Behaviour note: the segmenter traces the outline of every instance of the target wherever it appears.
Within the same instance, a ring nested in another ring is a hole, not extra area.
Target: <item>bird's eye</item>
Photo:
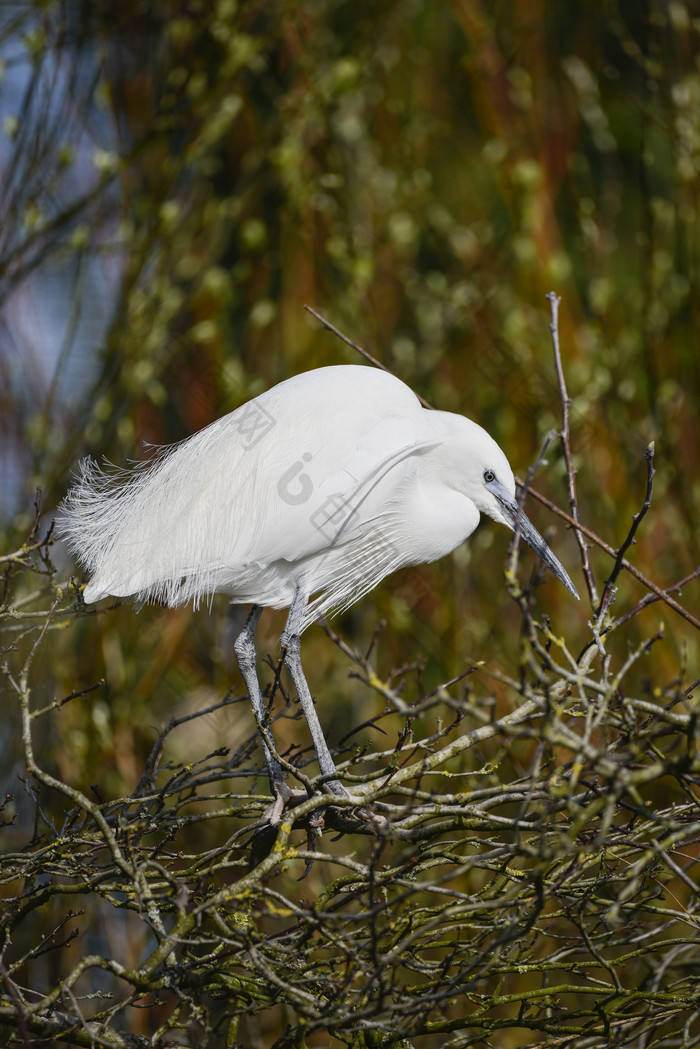
[[[484,470],[483,479],[486,484],[490,483],[496,480],[496,475],[491,469]]]

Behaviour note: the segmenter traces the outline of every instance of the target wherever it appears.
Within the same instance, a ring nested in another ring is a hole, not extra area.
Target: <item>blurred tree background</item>
[[[176,442],[275,383],[304,369],[360,359],[304,313],[309,303],[439,408],[463,412],[489,429],[522,477],[562,415],[548,329],[547,291],[562,295],[561,332],[582,521],[617,548],[645,497],[645,448],[656,442],[654,499],[629,557],[662,588],[672,586],[700,563],[700,7],[692,0],[547,3],[543,0],[371,0],[92,0],[19,0],[0,7],[0,497],[0,555],[19,548],[33,525],[35,487],[41,486],[44,532],[81,455],[122,463],[141,457],[144,445]],[[115,608],[65,616],[46,637],[31,666],[38,706],[105,682],[36,724],[36,760],[61,780],[101,799],[132,792],[161,726],[241,692],[231,644],[245,612],[217,598],[210,609]],[[387,620],[371,655],[379,680],[407,665],[405,700],[417,699],[480,660],[499,675],[518,675],[522,612],[502,582],[508,535],[488,523],[448,560],[404,571],[333,624],[348,644],[366,651],[380,620]],[[316,626],[304,638],[306,672],[333,744],[378,713],[383,701],[355,675],[358,666]],[[666,624],[652,663],[630,667],[630,689],[646,693],[698,677],[698,631],[673,612],[655,603],[608,640],[619,660]],[[191,762],[224,744],[234,749],[254,737],[248,710],[225,706],[168,739],[168,759]],[[18,710],[2,701],[2,792],[16,796],[4,847],[17,849],[32,836],[32,791],[17,788],[25,765]],[[590,611],[548,578],[541,592],[547,611],[575,654],[587,644]],[[531,501],[528,513],[542,530],[553,525],[552,545],[584,594],[576,543],[563,524]],[[15,561],[7,562],[5,600],[16,608],[48,608]],[[313,900],[332,876],[318,863],[300,887],[301,861],[276,876],[297,899]],[[556,443],[534,484],[567,509],[564,459]],[[230,834],[220,820],[192,828],[188,848],[207,847]],[[260,650],[274,654],[284,614],[265,613],[259,634]],[[280,747],[307,746],[303,727],[291,717],[275,728]],[[240,1044],[270,1045],[288,1020],[276,1014]],[[620,616],[646,593],[625,573],[613,611]],[[483,686],[497,714],[511,709],[503,680]],[[59,544],[52,552],[65,597],[72,566]],[[94,951],[116,934],[105,917],[93,918]],[[592,549],[599,590],[613,565],[609,556]],[[530,1044],[519,1029],[488,1043],[503,1047]],[[150,1038],[153,1029],[142,1016],[132,1027]],[[698,608],[696,581],[681,598]],[[351,739],[377,743],[370,726]],[[413,732],[435,731],[430,715]]]

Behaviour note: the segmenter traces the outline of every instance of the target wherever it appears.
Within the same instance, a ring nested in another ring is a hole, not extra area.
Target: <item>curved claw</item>
[[[320,837],[324,828],[324,819],[323,810],[320,810],[309,819],[307,829],[307,850],[311,852],[315,851],[316,841]],[[311,870],[313,863],[313,858],[307,858],[304,870],[298,881],[304,880]]]

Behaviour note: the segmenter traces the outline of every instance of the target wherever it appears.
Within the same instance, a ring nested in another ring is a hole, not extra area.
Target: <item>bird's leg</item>
[[[234,644],[234,648],[239,668],[245,683],[261,739],[271,789],[275,800],[269,815],[270,824],[278,824],[284,808],[291,798],[297,795],[305,795],[306,791],[292,791],[285,781],[281,766],[268,745],[267,738],[268,730],[264,705],[256,671],[256,655],[254,643],[254,636],[263,608],[253,605],[244,626]]]
[[[281,646],[310,732],[322,775],[327,778],[325,785],[329,792],[337,796],[348,797],[348,793],[337,778],[338,773],[324,736],[311,694],[302,668],[300,654],[300,629],[303,613],[307,600],[307,594],[300,583],[294,595],[285,629],[281,637]]]
[[[309,598],[301,583],[297,585],[286,625],[280,640],[284,658],[289,668],[300,703],[307,722],[317,756],[321,773],[325,777],[329,777],[325,784],[329,792],[337,797],[350,797],[349,793],[337,778],[338,773],[324,736],[302,667],[300,655],[300,631],[304,609]],[[364,808],[357,808],[355,814],[371,824],[386,825],[385,817]]]

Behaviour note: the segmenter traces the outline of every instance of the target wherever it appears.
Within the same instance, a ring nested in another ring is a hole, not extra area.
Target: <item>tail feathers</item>
[[[185,605],[191,600],[197,605],[204,596],[229,587],[240,572],[239,566],[224,563],[216,551],[202,550],[200,523],[197,514],[187,514],[187,485],[170,483],[167,474],[173,451],[172,447],[155,459],[130,470],[112,469],[108,474],[92,459],[85,459],[79,465],[78,479],[59,507],[58,530],[91,578],[84,592],[84,601],[91,603],[107,596],[133,597],[138,604],[153,601],[172,606]]]
[[[92,577],[84,592],[86,602],[94,602],[105,596],[133,596],[149,590],[153,580],[148,557],[143,557],[153,542],[153,529],[144,513],[143,490],[148,479],[147,469],[103,471],[94,460],[86,458],[79,465],[77,481],[67,494],[60,506],[57,520],[59,535],[65,539],[77,559]],[[158,469],[151,463],[146,467]]]

